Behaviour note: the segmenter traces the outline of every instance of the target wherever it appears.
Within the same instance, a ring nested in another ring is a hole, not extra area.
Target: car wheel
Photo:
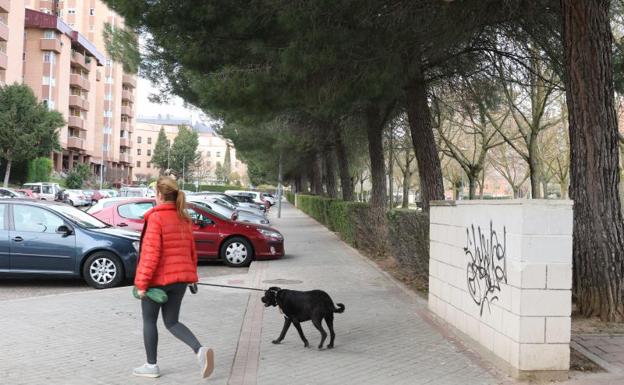
[[[75,206],[73,201],[71,200],[68,201],[69,205],[74,206]]]
[[[122,281],[124,277],[123,267],[118,257],[109,252],[97,252],[88,257],[83,267],[83,278],[90,286],[96,289],[102,289],[111,288],[119,285]]]
[[[241,237],[233,237],[225,241],[221,247],[221,251],[220,255],[223,260],[228,266],[237,267],[241,267],[248,266],[251,262],[253,258],[253,251],[249,242],[245,239]]]

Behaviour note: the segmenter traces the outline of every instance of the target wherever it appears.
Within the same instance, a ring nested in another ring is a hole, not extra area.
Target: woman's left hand
[[[137,294],[138,294],[140,298],[144,298],[146,294],[146,291],[144,290],[137,290]]]

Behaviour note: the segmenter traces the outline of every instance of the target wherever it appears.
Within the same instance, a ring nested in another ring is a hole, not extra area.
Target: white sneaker
[[[213,350],[205,347],[201,347],[197,353],[199,362],[201,369],[202,377],[205,378],[209,377],[212,373],[214,369],[214,354]]]
[[[143,365],[134,369],[133,371],[133,375],[143,377],[153,378],[157,378],[160,377],[160,373],[158,365],[151,365],[147,363]]]

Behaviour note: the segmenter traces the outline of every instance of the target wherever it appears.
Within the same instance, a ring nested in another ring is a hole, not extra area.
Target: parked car
[[[59,185],[55,183],[35,182],[37,183],[27,183],[23,184],[22,188],[31,190],[35,198],[43,200],[56,201],[58,193],[61,189]]]
[[[268,210],[271,206],[270,202],[263,198],[262,193],[256,191],[234,190],[228,190],[224,192],[226,193],[224,194],[231,195],[240,195],[247,196],[251,197],[254,202],[256,203],[265,205],[266,209]]]
[[[0,275],[10,277],[29,277],[82,278],[91,286],[98,289],[113,287],[134,276],[139,246],[139,234],[114,228],[80,210],[65,204],[24,199],[0,200]]]
[[[244,222],[233,221],[207,208],[207,203],[195,202],[188,202],[188,210],[193,220],[193,230],[198,256],[200,260],[221,260],[231,266],[246,266],[255,259],[281,258],[284,254],[283,235],[271,227]],[[93,213],[95,217],[113,226],[125,225],[126,228],[141,231],[144,222],[143,217],[146,211],[155,205],[155,199],[133,199],[119,202]]]
[[[33,190],[27,189],[16,189],[14,190],[22,194],[26,197],[28,198],[35,199],[35,197],[32,191]]]
[[[98,191],[102,194],[104,198],[114,198],[119,196],[119,192],[117,190],[111,189],[103,189]]]
[[[0,198],[25,198],[26,194],[10,188],[0,188]]]
[[[83,190],[84,194],[87,198],[88,201],[89,199],[89,204],[94,204],[98,202],[99,200],[103,198],[103,195],[97,190]]]
[[[91,203],[87,197],[82,190],[72,189],[68,189],[64,191],[65,195],[64,201],[68,204],[75,207],[82,206],[90,205]]]
[[[122,187],[119,191],[119,197],[144,197],[155,198],[155,191],[147,187]]]
[[[271,205],[271,206],[275,205],[276,201],[276,198],[272,195],[274,194],[266,193],[261,193],[262,198],[268,201]]]
[[[206,199],[199,198],[195,196],[190,196],[188,201],[204,204],[207,208],[233,220],[253,223],[267,225],[269,224],[269,220],[262,214],[256,214],[243,210],[239,210],[234,206],[224,201],[217,197],[209,197]]]
[[[257,215],[264,216],[266,215],[266,209],[264,205],[260,205],[252,202],[240,202],[234,198],[228,195],[221,193],[207,192],[203,192],[192,195],[195,197],[201,197],[205,199],[213,199],[217,198],[224,201],[228,204],[233,206],[240,211],[247,211]]]
[[[155,199],[151,198],[111,198],[102,200],[86,211],[88,213],[108,224],[119,227],[122,227],[132,231],[140,232],[143,227],[143,217],[144,213],[155,205]]]

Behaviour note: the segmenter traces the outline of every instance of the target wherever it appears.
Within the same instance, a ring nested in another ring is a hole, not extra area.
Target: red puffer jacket
[[[187,223],[178,217],[175,204],[166,203],[158,205],[147,212],[144,216],[147,225],[145,229],[141,243],[140,256],[134,283],[139,290],[146,290],[150,287],[162,286],[174,283],[193,283],[198,281],[197,270],[197,257],[191,222]]]

